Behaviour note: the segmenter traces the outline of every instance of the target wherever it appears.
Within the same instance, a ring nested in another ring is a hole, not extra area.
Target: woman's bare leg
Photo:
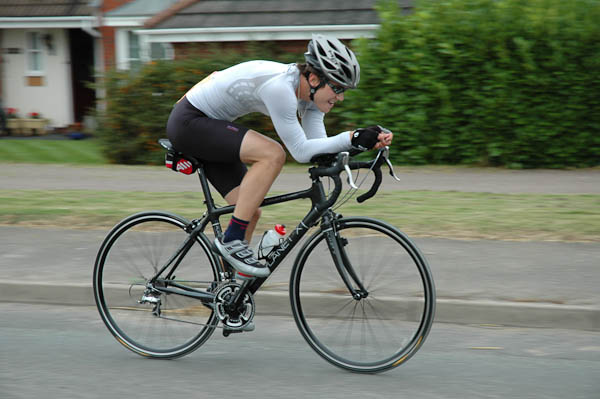
[[[250,221],[244,237],[249,241],[255,228],[261,213],[259,207],[275,180],[282,170],[286,157],[285,152],[279,143],[250,129],[245,135],[240,150],[240,158],[242,162],[252,164],[239,186],[226,195],[225,199],[230,204],[236,204],[233,216],[242,220]]]

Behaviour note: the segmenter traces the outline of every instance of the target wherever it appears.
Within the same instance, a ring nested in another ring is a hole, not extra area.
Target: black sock
[[[235,240],[244,240],[245,233],[248,225],[250,221],[245,221],[232,216],[228,227],[224,235],[223,241],[224,243],[229,242]]]

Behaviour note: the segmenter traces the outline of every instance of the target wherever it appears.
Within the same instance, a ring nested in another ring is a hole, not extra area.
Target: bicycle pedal
[[[255,325],[253,321],[250,321],[248,324],[243,327],[239,329],[232,329],[225,327],[223,329],[223,336],[227,338],[230,334],[235,333],[250,332],[255,330]]]
[[[240,330],[237,330],[223,329],[223,335],[224,337],[228,337],[231,334],[240,333],[244,331]]]

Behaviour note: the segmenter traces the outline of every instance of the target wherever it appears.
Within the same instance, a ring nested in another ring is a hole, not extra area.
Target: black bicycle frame
[[[341,182],[339,176],[331,177],[336,183],[336,187],[328,199],[324,191],[322,183],[318,177],[313,176],[311,188],[304,190],[265,198],[259,207],[263,207],[296,200],[301,199],[311,199],[312,204],[311,209],[289,236],[283,240],[277,248],[267,256],[266,263],[272,274],[288,254],[303,237],[309,229],[313,226],[322,218],[324,223],[328,223],[329,219],[326,210],[335,202],[341,191]],[[223,215],[233,213],[235,205],[216,207],[203,169],[199,167],[197,171],[201,184],[207,208],[207,212],[201,220],[198,227],[201,232],[210,221],[217,238],[223,235],[218,217]],[[255,293],[267,278],[254,278],[247,288],[251,293]]]
[[[267,256],[266,263],[271,273],[275,271],[282,261],[304,236],[312,226],[316,225],[320,219],[322,228],[326,231],[333,228],[336,215],[330,209],[340,195],[342,186],[339,175],[328,176],[335,182],[335,187],[328,197],[325,192],[320,178],[322,174],[312,173],[317,170],[312,167],[309,171],[311,175],[312,185],[310,189],[265,198],[259,207],[268,206],[300,199],[311,199],[311,209],[289,236],[282,241],[278,247]],[[202,218],[194,220],[188,227],[188,238],[162,269],[155,276],[151,281],[156,284],[161,282],[158,278],[167,268],[171,267],[166,279],[170,278],[181,261],[193,245],[198,234],[210,223],[216,236],[220,238],[223,234],[219,220],[220,216],[233,213],[235,205],[219,207],[215,205],[203,167],[200,165],[197,170],[203,193],[207,210]],[[367,295],[366,291],[351,265],[336,234],[333,231],[327,235],[327,241],[333,260],[340,275],[353,297],[358,299]],[[214,298],[213,294],[169,282],[174,288],[155,286],[158,291],[178,294],[195,298],[205,301],[210,301]],[[249,290],[253,295],[268,278],[254,278],[243,283],[232,302],[236,302]],[[358,290],[353,287],[351,280],[358,286]]]

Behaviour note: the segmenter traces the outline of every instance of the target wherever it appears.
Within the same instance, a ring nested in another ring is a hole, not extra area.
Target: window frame
[[[127,42],[126,51],[126,55],[125,62],[126,60],[127,69],[131,70],[135,70],[140,68],[143,63],[142,58],[142,48],[139,37],[134,30],[126,30],[126,44]],[[132,44],[135,42],[131,39],[134,38],[137,46],[137,58],[132,56]]]
[[[174,48],[172,44],[173,43],[165,42],[149,42],[148,50],[149,54],[149,58],[151,61],[160,60],[173,60],[174,58]],[[164,53],[164,57],[160,58],[153,58],[152,55],[152,45],[161,46]]]
[[[39,76],[45,76],[45,61],[43,43],[43,32],[35,30],[37,31],[25,31],[25,66],[26,76],[30,76],[34,77]],[[35,53],[38,57],[37,61],[39,62],[38,69],[32,69],[32,57]],[[30,46],[33,44],[32,37],[36,37],[37,38],[36,42],[37,46],[35,49]]]
[[[123,28],[117,30],[115,35],[116,53],[116,65],[118,69],[123,70],[136,71],[143,65],[149,62],[160,60],[171,60],[175,59],[175,52],[173,44],[169,42],[150,42],[147,36],[135,32],[140,29],[132,28]],[[152,45],[161,46],[164,54],[163,58],[152,58]],[[132,49],[137,50],[137,58],[132,56]]]

